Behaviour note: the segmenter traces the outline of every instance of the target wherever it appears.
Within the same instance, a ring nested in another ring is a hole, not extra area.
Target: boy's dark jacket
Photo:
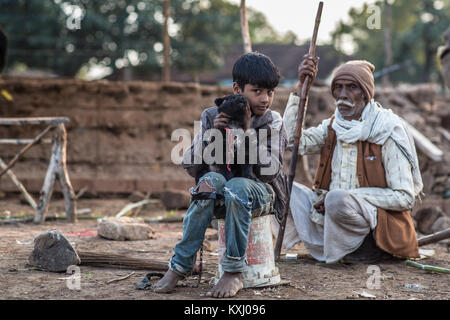
[[[287,143],[287,138],[283,124],[282,117],[278,112],[268,109],[262,116],[252,116],[250,127],[256,130],[267,129],[267,144],[261,144],[258,138],[257,142],[258,162],[252,165],[252,171],[256,180],[269,184],[274,191],[275,195],[274,212],[279,222],[284,212],[285,205],[288,205],[289,194],[287,177],[283,170],[283,158]],[[201,135],[197,134],[191,147],[187,149],[183,156],[182,166],[193,177],[200,176],[210,171],[208,165],[203,162],[200,164],[195,164],[194,157],[200,156],[200,152],[193,152],[196,150],[201,150],[201,154],[203,154],[204,143],[201,139],[205,131],[214,127],[214,120],[218,113],[218,107],[216,106],[204,110],[201,117]],[[266,165],[260,163],[259,154],[266,153],[271,162]],[[274,167],[273,174],[265,175],[260,174],[262,168],[272,166]],[[272,146],[271,137],[272,135],[277,138],[278,143]],[[197,163],[201,162],[197,159]]]

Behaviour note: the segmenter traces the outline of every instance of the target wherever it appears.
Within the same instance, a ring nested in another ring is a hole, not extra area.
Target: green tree
[[[0,0],[0,27],[6,31],[10,40],[8,61],[10,66],[17,64],[24,64],[28,67],[51,71],[63,76],[74,76],[83,68],[92,65],[100,65],[114,71],[132,65],[136,74],[145,74],[147,78],[160,79],[162,63],[162,50],[163,0]],[[171,64],[177,68],[193,75],[195,79],[200,72],[213,71],[222,66],[225,53],[241,41],[239,6],[224,0],[171,0],[170,21],[169,33],[171,38]],[[297,40],[294,34],[279,35],[271,26],[264,15],[256,10],[248,9],[250,35],[254,44],[270,42],[281,43],[292,43]]]
[[[393,63],[396,64],[411,61],[409,67],[399,72],[392,73],[390,78],[394,81],[417,82],[423,82],[437,79],[438,73],[436,66],[436,51],[441,41],[442,34],[448,26],[448,18],[450,14],[450,3],[439,0],[397,0],[391,1],[392,15],[392,41]],[[376,66],[376,71],[380,71],[384,66],[384,42],[383,17],[384,1],[379,0],[374,3],[381,11],[381,23],[380,28],[368,28],[368,21],[374,13],[369,10],[369,5],[365,4],[359,9],[353,8],[349,10],[349,22],[340,22],[332,34],[332,41],[337,50],[341,50],[344,43],[349,40],[353,45],[354,49],[353,53],[357,58],[369,60]]]
[[[22,63],[34,68],[49,70],[63,76],[74,76],[84,64],[98,63],[115,68],[132,63],[140,62],[158,68],[157,56],[152,45],[161,39],[161,24],[154,19],[155,14],[159,8],[159,1],[143,0],[119,0],[115,1],[97,0],[73,0],[69,1],[59,0],[46,1],[34,0],[1,0],[0,5],[0,27],[4,29],[9,36],[9,64]],[[131,59],[131,52],[135,53],[135,59]]]

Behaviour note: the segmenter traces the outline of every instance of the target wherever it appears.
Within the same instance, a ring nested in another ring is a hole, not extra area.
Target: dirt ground
[[[66,273],[55,273],[38,270],[27,264],[29,254],[33,249],[33,239],[42,232],[52,229],[57,229],[73,244],[74,249],[125,254],[135,257],[142,257],[168,261],[172,255],[174,245],[182,236],[182,223],[152,223],[153,239],[142,241],[113,241],[100,238],[97,234],[97,218],[114,215],[128,203],[128,199],[80,199],[77,204],[78,209],[90,208],[89,219],[80,219],[73,225],[62,220],[48,221],[41,225],[27,224],[0,225],[0,300],[30,299],[35,300],[53,299],[72,300],[201,300],[211,299],[204,295],[211,287],[217,269],[218,251],[217,231],[212,228],[207,230],[207,243],[204,253],[204,269],[201,284],[196,288],[197,276],[192,276],[180,282],[173,294],[160,294],[135,289],[135,284],[145,276],[147,271],[80,266],[81,275],[80,290],[72,290],[67,287]],[[277,263],[283,284],[271,287],[245,289],[229,300],[345,300],[349,299],[406,300],[448,300],[450,296],[450,276],[446,274],[429,272],[407,266],[404,261],[391,261],[378,264],[374,267],[367,264],[346,265],[340,264],[324,266],[310,257],[302,244],[298,244],[288,252],[298,254],[298,259]],[[450,269],[450,256],[448,244],[432,244],[422,248],[435,250],[435,255],[418,262]],[[4,214],[7,209],[14,216],[33,214],[33,210],[18,199],[0,199],[0,214]],[[156,208],[146,208],[139,213],[140,217],[150,218],[160,216],[183,216],[183,211],[169,212]],[[64,204],[62,200],[53,200],[50,205],[49,212],[64,212]],[[379,288],[373,288],[373,275],[373,270],[380,270]],[[108,283],[108,281],[128,275],[134,273],[124,280]],[[282,256],[288,253],[283,250]]]

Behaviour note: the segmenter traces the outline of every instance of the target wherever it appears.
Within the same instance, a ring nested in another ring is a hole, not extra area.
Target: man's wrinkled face
[[[360,87],[355,81],[349,80],[337,80],[332,90],[332,94],[335,99],[335,103],[338,110],[341,115],[347,120],[358,120],[361,116],[363,110],[367,102],[363,91]]]
[[[244,90],[241,90],[237,84],[238,83],[234,83],[233,88],[235,94],[241,94],[248,100],[252,113],[253,114],[258,116],[262,115],[269,109],[272,104],[274,96],[274,89],[262,88],[256,85],[248,84],[244,85]]]

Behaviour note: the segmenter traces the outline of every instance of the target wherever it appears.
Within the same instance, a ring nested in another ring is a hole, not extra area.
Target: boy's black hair
[[[235,62],[232,73],[233,81],[237,83],[241,90],[244,90],[245,84],[251,84],[263,88],[273,89],[278,85],[280,78],[280,74],[278,69],[269,57],[259,52],[252,52],[243,55]]]
[[[6,64],[7,45],[7,38],[5,33],[0,29],[0,73],[1,73]]]

